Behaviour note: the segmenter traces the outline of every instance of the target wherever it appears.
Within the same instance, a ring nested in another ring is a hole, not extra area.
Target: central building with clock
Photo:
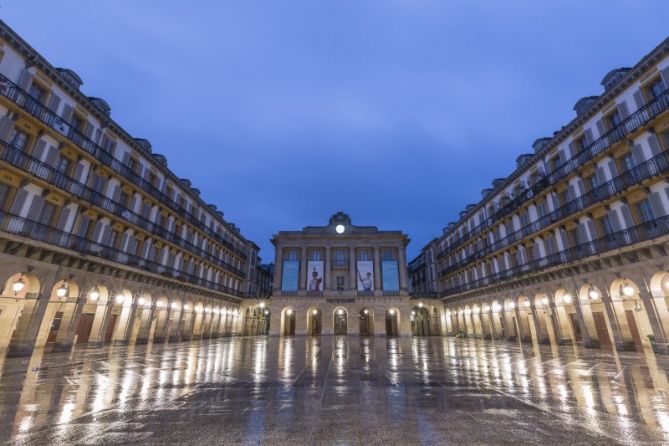
[[[299,231],[279,231],[271,240],[275,248],[275,269],[271,310],[270,335],[335,335],[388,336],[411,335],[412,306],[410,302],[406,258],[406,247],[409,242],[408,236],[400,231],[385,231],[373,226],[353,226],[350,216],[342,212],[336,212],[325,226],[308,226]]]

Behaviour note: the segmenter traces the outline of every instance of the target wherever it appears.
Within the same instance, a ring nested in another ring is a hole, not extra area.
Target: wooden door
[[[63,312],[59,311],[55,313],[54,318],[51,324],[50,330],[47,339],[47,344],[55,342],[59,331],[63,316]]]
[[[581,342],[582,340],[582,334],[580,324],[578,320],[577,315],[576,313],[571,313],[570,312],[569,317],[574,335],[574,341],[577,342]]]
[[[105,343],[110,343],[112,340],[114,330],[116,323],[117,315],[115,314],[111,314],[110,316],[109,314],[109,319],[105,336]]]
[[[626,310],[625,313],[629,328],[635,345],[637,350],[642,350],[642,343],[639,331],[635,319],[634,314],[632,310]]]
[[[346,313],[342,314],[336,313],[335,315],[335,319],[334,334],[337,335],[346,335],[347,333],[347,320]]]
[[[95,315],[93,314],[85,313],[81,314],[77,328],[76,334],[77,336],[77,344],[82,343],[87,343],[89,339]]]
[[[602,312],[594,312],[592,313],[596,330],[601,348],[611,348],[611,342],[606,323],[604,316]]]

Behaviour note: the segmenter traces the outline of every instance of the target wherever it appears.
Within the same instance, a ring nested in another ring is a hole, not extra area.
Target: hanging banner
[[[382,282],[384,291],[400,291],[399,283],[398,262],[393,260],[391,261],[382,261]]]
[[[370,292],[374,290],[373,271],[373,261],[358,261],[356,266],[357,270],[357,290]]]
[[[282,275],[282,281],[281,290],[283,291],[294,292],[298,291],[299,263],[299,260],[288,260],[283,262]]]
[[[307,290],[311,292],[316,292],[323,291],[324,282],[323,278],[324,262],[322,261],[308,261],[307,274]]]

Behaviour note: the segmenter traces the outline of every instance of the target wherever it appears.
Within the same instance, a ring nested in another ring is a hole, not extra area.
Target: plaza
[[[615,354],[570,347],[533,349],[517,343],[435,337],[301,337],[248,337],[154,345],[104,347],[57,354],[5,359],[0,380],[1,440],[24,444],[347,444],[611,444],[666,443],[669,439],[668,358],[648,351]]]
[[[477,88],[466,95],[477,115],[477,127],[461,135],[468,109],[452,97],[436,108],[459,111],[455,118],[420,121],[401,114],[377,127],[380,111],[398,113],[418,95],[390,107],[366,107],[330,85],[313,88],[302,106],[311,105],[316,91],[336,92],[324,108],[336,115],[328,125],[306,124],[317,112],[291,114],[292,99],[268,100],[276,79],[249,63],[272,86],[253,109],[252,75],[222,82],[253,55],[269,52],[213,51],[193,56],[201,46],[171,42],[167,59],[192,71],[168,84],[172,70],[134,61],[136,44],[113,45],[112,53],[139,71],[151,73],[139,97],[124,88],[116,99],[99,97],[76,70],[59,65],[79,62],[62,53],[54,63],[14,29],[0,19],[0,443],[28,445],[91,444],[380,445],[451,444],[669,444],[669,38],[664,36],[598,74],[595,94],[573,98],[567,118],[534,140],[523,130],[525,148],[510,158],[508,175],[485,177],[496,162],[492,145],[503,144],[535,110],[555,111],[533,97],[513,123],[498,117],[506,127],[488,132],[478,115],[497,105],[474,73],[449,63],[448,69]],[[102,77],[84,62],[93,85],[113,73],[113,86],[133,87],[118,64],[95,62],[108,68]],[[338,143],[326,129],[352,119],[353,145]],[[429,165],[430,146],[451,152],[437,168]],[[515,79],[498,85],[499,101],[511,101]],[[242,53],[240,65],[211,68],[211,61],[234,56]],[[366,147],[375,139],[358,135],[358,126],[386,138],[380,147]],[[228,101],[238,87],[249,95],[236,108]],[[153,123],[155,142],[128,130],[149,128]],[[249,129],[235,119],[252,109]],[[434,109],[437,88],[422,99]],[[411,127],[410,135],[395,135],[402,122]],[[458,83],[433,82],[454,93]],[[277,106],[276,123],[262,120]],[[241,129],[248,130],[244,138],[224,137]],[[274,54],[289,55],[300,42]],[[309,90],[299,75],[290,80]],[[148,116],[128,114],[137,106]],[[403,72],[397,79],[422,79]],[[406,176],[415,163],[424,169]],[[247,159],[247,142],[257,150]]]

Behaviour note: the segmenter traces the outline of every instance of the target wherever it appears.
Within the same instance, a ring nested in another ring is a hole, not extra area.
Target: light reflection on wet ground
[[[29,444],[98,444],[102,443],[147,444],[348,444],[528,443],[559,444],[665,443],[669,441],[668,358],[645,352],[614,355],[597,350],[575,349],[571,347],[532,349],[505,342],[436,338],[396,339],[345,337],[238,338],[176,344],[79,350],[69,354],[34,354],[32,358],[3,360],[0,379],[0,441]]]

